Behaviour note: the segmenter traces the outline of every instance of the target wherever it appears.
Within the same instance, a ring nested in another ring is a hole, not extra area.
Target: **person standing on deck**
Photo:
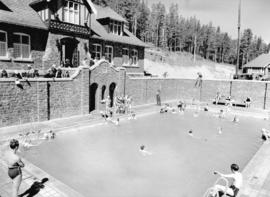
[[[18,193],[22,180],[22,173],[21,168],[25,167],[24,166],[24,164],[21,160],[20,156],[17,155],[17,152],[19,148],[19,141],[15,139],[12,139],[9,144],[10,150],[9,150],[5,153],[5,157],[8,167],[8,174],[12,181],[12,197],[18,197]]]
[[[160,95],[160,91],[158,88],[156,95],[156,101],[158,106],[161,106],[161,100]]]

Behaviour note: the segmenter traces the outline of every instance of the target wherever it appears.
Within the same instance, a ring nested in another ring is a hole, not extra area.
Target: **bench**
[[[243,102],[232,102],[232,106],[239,107],[246,107],[246,104]],[[226,105],[226,101],[218,101],[216,104],[216,101],[213,101],[213,104],[218,105]]]

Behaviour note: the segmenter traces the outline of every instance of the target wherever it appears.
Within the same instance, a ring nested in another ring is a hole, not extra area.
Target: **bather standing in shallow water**
[[[18,197],[18,193],[19,189],[22,179],[22,173],[21,168],[24,167],[24,163],[22,162],[20,157],[17,153],[19,146],[19,141],[15,139],[11,139],[9,147],[11,148],[5,153],[5,158],[8,165],[8,174],[10,178],[11,178],[13,183],[12,188],[12,197]]]

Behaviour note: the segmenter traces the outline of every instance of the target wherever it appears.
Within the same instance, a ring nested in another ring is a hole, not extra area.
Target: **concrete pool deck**
[[[245,181],[239,197],[265,197],[270,196],[270,144],[265,143],[254,156],[243,171]],[[92,127],[92,126],[105,123],[99,114],[90,115],[66,118],[39,123],[22,125],[3,128],[0,128],[0,131],[3,135],[0,140],[7,139],[14,137],[18,137],[18,133],[25,131],[41,129],[43,131],[51,129],[60,133],[64,133],[68,131],[74,131],[79,127]],[[20,189],[20,193],[23,192],[31,186],[35,181],[39,181],[43,178],[47,177],[50,180],[44,184],[45,188],[40,190],[40,192],[34,196],[41,197],[68,197],[66,196],[75,197],[80,197],[81,195],[75,191],[40,169],[29,162],[25,161],[27,166],[23,172],[24,179]],[[11,197],[11,183],[9,178],[7,175],[7,168],[4,163],[0,158],[0,197]],[[137,106],[136,111],[138,116],[158,112],[159,108],[153,105]],[[262,111],[250,109],[233,108],[231,112],[235,114],[241,114],[244,112],[248,115],[254,114],[258,117],[262,118],[267,115],[266,111],[262,116]],[[218,111],[221,107],[210,105],[209,110],[214,112]],[[191,106],[192,109],[195,106]],[[127,117],[123,117],[124,120]]]

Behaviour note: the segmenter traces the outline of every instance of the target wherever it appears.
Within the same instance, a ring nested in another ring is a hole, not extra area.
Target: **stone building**
[[[33,64],[35,68],[39,69],[46,70],[52,65],[68,67],[77,67],[83,64],[89,64],[90,58],[94,60],[107,59],[114,67],[125,66],[128,73],[143,75],[143,64],[145,44],[128,31],[126,27],[127,21],[122,17],[108,7],[102,7],[95,5],[89,0],[3,0],[0,4],[0,20],[1,24],[0,29],[0,41],[1,45],[0,50],[0,68],[17,69],[23,69],[26,64]]]

